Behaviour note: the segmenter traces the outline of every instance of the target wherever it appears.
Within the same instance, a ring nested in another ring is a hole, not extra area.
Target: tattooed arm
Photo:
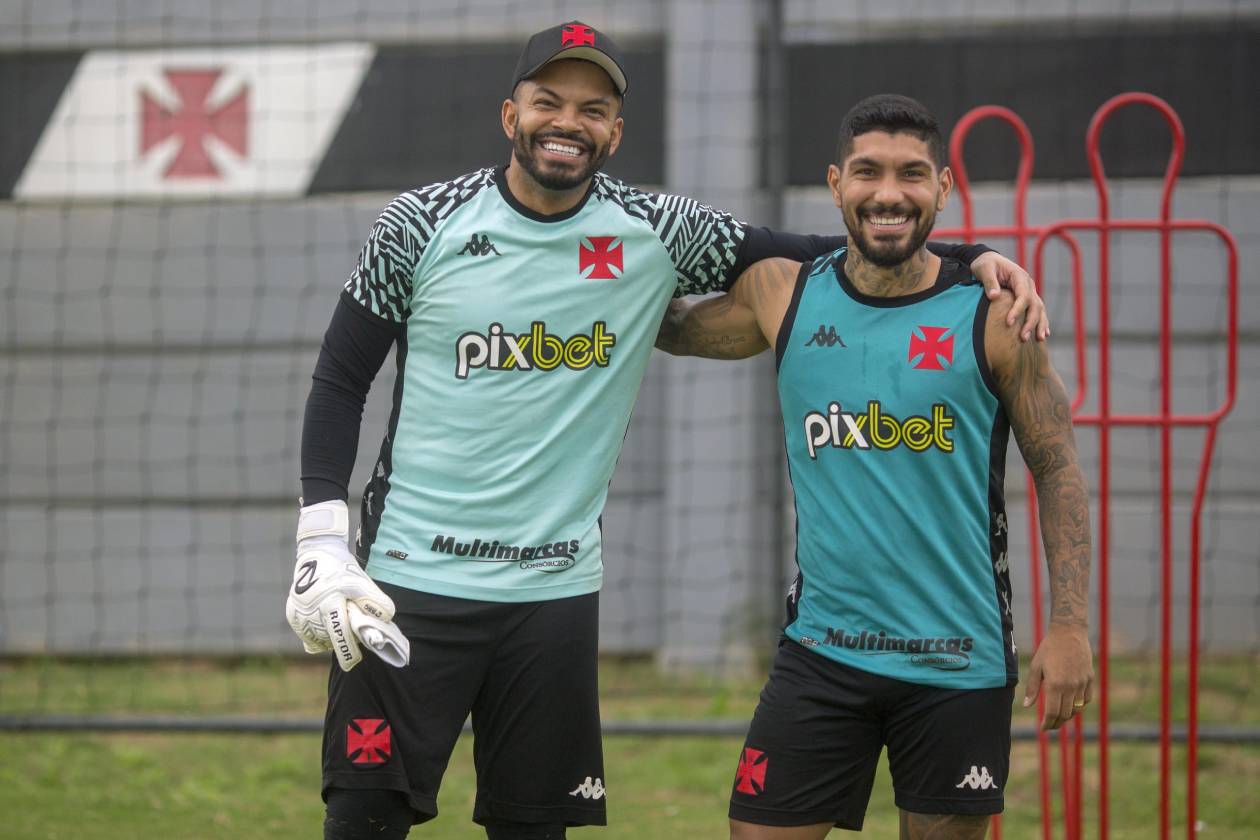
[[[795,280],[800,264],[786,259],[766,259],[755,263],[739,276],[729,292],[697,301],[672,300],[658,332],[656,347],[673,355],[688,355],[719,359],[739,359],[751,357],[773,345],[790,300]]]
[[[1072,717],[1092,696],[1093,668],[1088,632],[1088,596],[1091,554],[1088,493],[1078,461],[1068,398],[1062,381],[1051,365],[1044,343],[1022,343],[1004,320],[1012,300],[1006,293],[991,305],[986,325],[985,347],[998,391],[1025,462],[1034,478],[1051,590],[1051,612],[1048,633],[1033,656],[1023,704],[1029,707],[1044,684],[1047,703],[1041,728],[1053,730]]]

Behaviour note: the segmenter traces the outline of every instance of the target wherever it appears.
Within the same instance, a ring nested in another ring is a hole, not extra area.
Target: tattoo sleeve
[[[676,300],[671,302],[662,321],[655,344],[657,348],[674,355],[688,355],[717,359],[741,359],[755,355],[770,346],[770,330],[777,331],[790,296],[795,276],[791,262],[777,259],[761,261],[743,273],[728,293],[698,301]]]
[[[1087,625],[1091,551],[1088,492],[1078,460],[1068,398],[1062,381],[1051,365],[1044,345],[1038,342],[1020,343],[1016,340],[1004,347],[1004,361],[993,369],[998,388],[1022,454],[1035,482],[1050,581],[1052,623]],[[989,329],[1004,329],[990,321]]]
[[[661,324],[655,344],[657,348],[673,355],[692,356],[715,359],[742,359],[756,354],[766,347],[757,329],[755,319],[750,311],[740,312],[740,308],[729,292],[717,297],[698,302],[672,300]]]

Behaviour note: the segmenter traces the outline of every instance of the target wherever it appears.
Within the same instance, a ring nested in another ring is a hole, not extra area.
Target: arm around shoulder
[[[673,355],[687,355],[719,359],[741,359],[756,355],[771,346],[789,302],[799,263],[784,259],[769,259],[757,262],[742,273],[729,291],[717,296],[696,301],[682,299],[671,301],[661,325],[656,344],[658,348]]]

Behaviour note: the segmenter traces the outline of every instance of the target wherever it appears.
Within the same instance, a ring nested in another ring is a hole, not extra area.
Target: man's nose
[[[553,126],[562,130],[577,131],[580,127],[580,123],[578,119],[578,111],[576,107],[570,107],[566,106],[558,109],[552,120]]]
[[[882,205],[890,206],[902,203],[903,193],[894,174],[891,173],[880,179],[873,197],[874,201]]]

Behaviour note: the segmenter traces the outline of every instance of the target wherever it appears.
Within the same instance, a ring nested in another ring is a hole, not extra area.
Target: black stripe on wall
[[[14,53],[0,55],[0,102],[3,109],[0,133],[0,197],[9,198],[14,188],[50,119],[82,56],[77,53]]]
[[[511,145],[500,126],[500,105],[510,93],[510,82],[521,45],[517,42],[463,46],[381,47],[312,182],[310,192],[357,190],[398,191],[450,178],[477,168],[507,161]],[[625,48],[623,52],[630,85],[624,105],[625,131],[621,148],[605,167],[606,172],[635,184],[661,184],[664,180],[664,53],[660,44]]]
[[[1260,23],[1245,21],[1227,25],[1144,29],[1131,26],[1109,30],[1046,32],[1046,28],[999,30],[958,38],[792,46],[788,50],[790,184],[821,185],[834,156],[839,125],[844,113],[864,96],[885,92],[903,93],[921,100],[935,113],[946,135],[965,112],[978,105],[1001,104],[1018,113],[1031,129],[1036,147],[1034,178],[1081,178],[1090,176],[1083,141],[1092,114],[1112,95],[1139,89],[1162,97],[1179,113],[1186,130],[1188,148],[1182,171],[1186,175],[1260,173]],[[1164,120],[1152,109],[1132,105],[1114,116],[1104,127],[1101,149],[1108,178],[1163,175],[1171,141]],[[1012,180],[1018,163],[1018,147],[1012,130],[987,120],[969,134],[966,163],[971,180]]]

